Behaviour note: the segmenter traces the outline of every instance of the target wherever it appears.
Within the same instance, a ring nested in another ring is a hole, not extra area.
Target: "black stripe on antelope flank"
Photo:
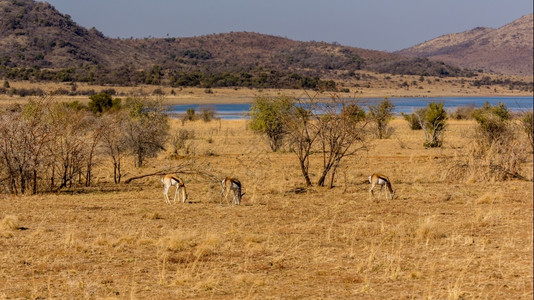
[[[179,177],[175,176],[171,176],[171,180],[172,179],[178,182],[179,184],[181,181],[181,179]]]
[[[378,178],[383,180],[387,182],[389,182],[389,179],[383,176],[377,176]]]

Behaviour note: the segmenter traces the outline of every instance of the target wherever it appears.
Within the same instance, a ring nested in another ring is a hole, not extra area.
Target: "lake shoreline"
[[[466,107],[471,106],[475,108],[481,107],[486,101],[492,105],[496,105],[500,102],[504,103],[510,111],[532,110],[533,96],[509,96],[487,97],[471,96],[469,97],[398,97],[389,99],[395,106],[393,113],[398,116],[404,113],[412,113],[418,109],[426,107],[430,102],[443,102],[446,110],[453,112],[458,107]],[[192,103],[190,104],[171,104],[167,106],[169,109],[169,114],[178,117],[185,115],[187,109],[193,109],[198,113],[204,109],[208,109],[215,112],[215,116],[224,119],[246,119],[252,103],[224,103],[202,104]],[[368,98],[366,99],[355,99],[355,103],[364,108],[366,108],[381,101],[381,98]],[[315,100],[321,101],[328,98],[320,98]]]
[[[387,94],[378,92],[358,94],[355,95],[347,93],[324,92],[317,95],[309,95],[303,92],[299,92],[284,90],[272,90],[248,96],[242,95],[198,95],[194,97],[172,96],[166,96],[163,102],[167,105],[193,105],[191,104],[202,105],[229,104],[252,104],[257,96],[261,96],[274,97],[282,95],[299,98],[309,98],[314,96],[323,99],[329,98],[335,95],[342,98],[360,100],[392,98],[423,98],[427,99],[432,98],[450,98],[455,97],[490,98],[501,97],[505,98],[516,97],[533,97],[533,94],[528,92],[520,93],[517,92],[504,94],[484,93],[477,94],[465,93],[450,93],[434,94],[430,95],[426,94]]]
[[[428,77],[424,83],[420,83],[419,76],[403,75],[405,76],[370,73],[376,79],[364,81],[341,81],[339,87],[341,91],[346,90],[347,92],[318,92],[310,90],[292,89],[234,87],[212,88],[155,86],[149,85],[127,86],[101,86],[82,83],[61,83],[18,81],[9,81],[10,89],[39,89],[56,101],[63,102],[78,101],[82,103],[90,102],[88,95],[77,95],[73,96],[55,93],[59,90],[66,91],[70,90],[99,92],[113,90],[113,97],[122,98],[140,95],[150,97],[161,97],[164,105],[201,104],[209,105],[225,103],[229,104],[252,103],[257,96],[274,97],[282,95],[299,98],[328,98],[334,96],[343,98],[362,99],[402,98],[407,97],[433,98],[456,97],[532,97],[532,91],[515,89],[511,90],[506,86],[471,86],[476,78],[440,78]],[[43,96],[29,96],[23,97],[6,93],[0,95],[0,104],[24,103],[32,99],[37,99]],[[532,76],[520,76],[488,75],[497,80],[511,80],[527,82],[532,82]],[[411,86],[407,88],[398,88],[398,82],[418,82],[417,86]],[[432,84],[426,82],[431,80]]]

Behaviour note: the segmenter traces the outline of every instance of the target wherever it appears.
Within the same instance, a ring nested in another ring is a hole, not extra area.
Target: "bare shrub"
[[[521,113],[519,120],[519,125],[522,131],[525,133],[533,151],[534,151],[534,138],[533,140],[534,127],[533,112],[531,109],[530,111],[526,111]]]
[[[128,148],[127,145],[127,141],[123,133],[124,128],[123,127],[126,123],[125,121],[127,117],[125,111],[118,111],[120,112],[108,113],[101,117],[100,122],[102,130],[101,140],[102,140],[101,146],[104,153],[110,157],[113,167],[113,177],[115,183],[120,183],[122,175],[122,159],[126,156]]]
[[[47,120],[48,110],[49,106],[45,105],[46,99],[41,99],[37,101],[31,100],[29,103],[22,106],[17,106],[9,107],[0,113],[0,161],[2,176],[10,193],[18,194],[19,193],[24,194],[28,189],[35,194],[38,190],[40,182],[39,179],[43,177],[49,177],[46,173],[48,167],[53,165],[54,161],[50,156],[49,150],[52,144],[54,133],[53,127]]]
[[[86,164],[90,155],[90,150],[94,150],[94,145],[95,141],[88,136],[92,131],[93,120],[85,110],[75,110],[60,104],[54,104],[50,112],[51,122],[53,135],[51,136],[52,142],[50,146],[50,152],[53,159],[51,182],[51,189],[56,189],[56,182],[58,190],[66,187],[71,187],[76,183],[80,183],[84,174],[84,170],[90,163]]]
[[[345,157],[353,155],[365,147],[364,139],[368,133],[364,130],[367,124],[364,110],[354,103],[343,100],[334,95],[328,100],[316,101],[314,96],[306,100],[294,99],[287,112],[281,115],[283,118],[282,129],[286,136],[290,151],[296,154],[299,160],[300,168],[307,186],[311,186],[310,169],[310,158],[314,152],[322,154],[322,168],[317,182],[317,186],[324,186],[329,175],[330,177],[329,187],[332,188],[335,180],[336,171]]]
[[[184,150],[186,155],[189,151],[189,149],[191,145],[191,140],[194,139],[195,135],[195,130],[179,129],[174,132],[171,137],[171,145],[173,149],[172,154],[174,155],[178,155],[181,150]]]
[[[287,131],[287,138],[290,151],[296,154],[299,161],[301,172],[305,180],[307,186],[312,186],[312,184],[309,173],[310,161],[310,156],[312,152],[312,148],[318,136],[320,131],[319,127],[312,117],[316,104],[311,97],[309,102],[305,103],[300,100],[295,101],[300,101],[298,106],[294,106],[284,119],[284,125]]]
[[[365,148],[365,142],[366,133],[364,130],[367,124],[364,110],[354,103],[348,103],[333,95],[330,101],[322,103],[318,106],[318,110],[315,117],[319,128],[318,140],[323,154],[323,169],[317,184],[319,186],[324,186],[326,178],[330,174],[330,179],[329,188],[333,187],[336,172],[343,158],[353,155],[358,151]]]
[[[130,152],[135,158],[135,165],[140,168],[147,158],[155,156],[159,151],[164,150],[164,145],[166,141],[169,127],[168,122],[168,116],[164,113],[165,109],[162,103],[162,99],[152,99],[135,97],[126,99],[125,108],[128,114],[126,121],[124,133],[126,140],[126,144]]]
[[[208,122],[212,121],[215,117],[215,112],[216,112],[214,107],[209,105],[204,105],[199,108],[200,120],[201,118],[204,122]]]
[[[460,120],[468,120],[473,118],[473,113],[475,109],[474,105],[467,105],[465,106],[460,106],[456,107],[455,111],[451,114],[451,118],[453,119]]]

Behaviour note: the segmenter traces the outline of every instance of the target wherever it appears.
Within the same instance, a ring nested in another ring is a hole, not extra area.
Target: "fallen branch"
[[[489,166],[492,171],[499,171],[514,178],[526,181],[533,181],[526,177],[516,172],[514,172],[510,171],[499,165],[490,164]]]
[[[136,176],[130,178],[124,181],[125,184],[129,184],[131,181],[147,177],[151,176],[155,176],[157,175],[162,176],[169,173],[162,171],[158,171],[158,172],[147,174]]]
[[[146,177],[155,176],[162,176],[166,174],[183,174],[194,175],[202,177],[210,181],[219,181],[219,176],[209,172],[201,170],[198,170],[193,167],[189,166],[182,166],[172,169],[166,169],[151,173],[147,174],[140,175],[132,177],[124,181],[125,184],[128,184],[134,180],[141,179]]]

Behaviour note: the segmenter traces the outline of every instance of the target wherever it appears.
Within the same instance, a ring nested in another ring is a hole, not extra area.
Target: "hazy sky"
[[[76,23],[87,28],[95,27],[109,37],[133,38],[154,37],[186,37],[234,31],[248,31],[279,36],[301,41],[314,41],[337,42],[344,45],[376,50],[396,51],[446,34],[460,32],[479,26],[497,28],[533,12],[533,0],[327,0],[147,0],[47,0],[63,14],[69,14]]]

